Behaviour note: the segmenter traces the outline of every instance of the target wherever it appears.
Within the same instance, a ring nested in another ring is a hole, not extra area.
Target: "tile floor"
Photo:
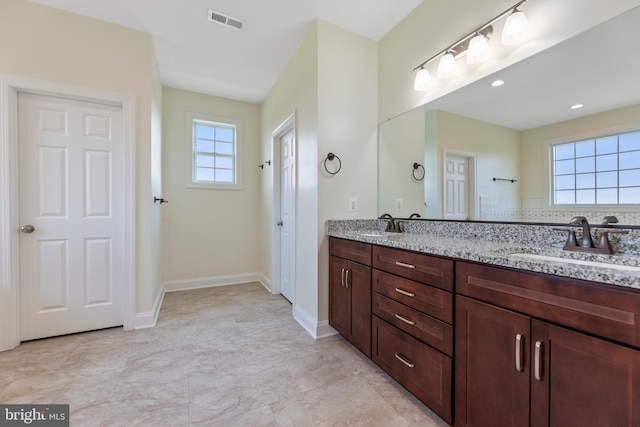
[[[71,426],[399,426],[443,427],[447,425],[342,338],[337,336],[315,341],[292,318],[290,304],[280,296],[271,295],[258,283],[167,293],[155,328],[126,332],[117,328],[28,342],[11,351],[0,353],[0,403],[70,403]]]

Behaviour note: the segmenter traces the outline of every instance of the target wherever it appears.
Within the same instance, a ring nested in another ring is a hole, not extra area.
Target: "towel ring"
[[[413,165],[412,175],[414,180],[418,181],[422,181],[424,179],[425,175],[425,171],[424,167],[420,164],[416,162]],[[422,176],[420,177],[416,176],[416,172],[418,169],[422,169]]]
[[[333,153],[329,152],[324,160],[324,168],[325,170],[328,174],[333,175],[337,174],[341,169],[341,161],[339,157]],[[332,160],[337,159],[338,163],[338,167],[336,171],[334,172],[329,171],[327,167],[327,161],[334,161]]]

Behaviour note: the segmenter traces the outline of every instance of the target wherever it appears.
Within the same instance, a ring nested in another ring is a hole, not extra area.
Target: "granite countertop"
[[[412,232],[398,233],[384,232],[379,223],[374,221],[327,221],[326,234],[331,236],[451,258],[478,262],[494,265],[620,286],[640,289],[640,256],[634,253],[619,253],[608,255],[566,251],[562,250],[563,235],[553,241],[553,245],[536,246],[513,239],[509,241],[491,240],[487,238],[469,236],[469,229],[474,227],[466,224],[460,233],[452,232],[450,223],[446,224],[446,235],[440,235],[437,230],[431,229],[429,233]],[[542,234],[541,230],[531,230]],[[549,235],[556,237],[557,233]]]

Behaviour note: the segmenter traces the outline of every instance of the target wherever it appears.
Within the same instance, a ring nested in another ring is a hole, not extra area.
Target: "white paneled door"
[[[294,131],[290,130],[280,138],[281,172],[280,171],[281,187],[280,199],[281,205],[280,209],[281,215],[281,246],[280,291],[283,296],[293,303],[295,295],[295,223],[295,192],[296,188],[295,159],[295,142]]]
[[[445,169],[444,219],[455,220],[465,220],[469,219],[468,188],[469,183],[468,174],[468,158],[447,155],[445,162],[446,171]]]
[[[21,229],[19,266],[20,282],[20,340],[25,340],[122,325],[124,318],[124,172],[123,119],[121,107],[54,97],[20,93],[18,98],[19,190],[19,216]]]

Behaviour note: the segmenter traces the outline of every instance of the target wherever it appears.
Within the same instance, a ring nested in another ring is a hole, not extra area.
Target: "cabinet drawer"
[[[583,281],[463,262],[457,262],[456,267],[456,289],[457,293],[559,324],[605,338],[640,347],[640,291]]]
[[[450,291],[453,291],[453,261],[445,259],[422,254],[378,246],[374,246],[373,251],[373,267],[385,271]]]
[[[452,326],[438,320],[384,296],[378,294],[374,292],[372,301],[373,303],[373,314],[388,322],[446,354],[452,357],[453,343],[453,330]]]
[[[373,282],[372,286],[374,291],[436,318],[450,324],[453,322],[453,294],[449,292],[390,274],[374,269],[372,278]]]
[[[439,352],[375,316],[372,316],[372,324],[373,330],[372,357],[373,361],[447,422],[452,423],[452,359]]]
[[[347,259],[366,265],[370,266],[371,264],[372,245],[367,243],[331,237],[329,241],[329,253],[332,255]]]

